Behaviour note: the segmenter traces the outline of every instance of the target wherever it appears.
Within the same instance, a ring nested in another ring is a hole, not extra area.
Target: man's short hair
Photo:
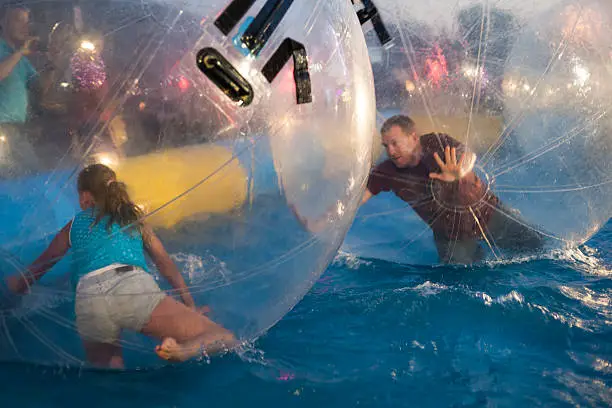
[[[30,10],[28,6],[22,1],[9,1],[7,2],[3,2],[5,3],[0,6],[0,11],[1,9],[3,14],[4,14],[9,11],[14,10],[24,10],[28,11]]]
[[[405,115],[396,115],[387,119],[383,124],[381,128],[381,134],[388,132],[392,127],[397,126],[406,134],[410,134],[415,131],[415,124],[413,120],[409,117]]]
[[[29,12],[30,10],[24,2],[20,1],[8,1],[0,6],[0,24],[1,24],[9,12],[13,11],[14,10],[23,10]]]

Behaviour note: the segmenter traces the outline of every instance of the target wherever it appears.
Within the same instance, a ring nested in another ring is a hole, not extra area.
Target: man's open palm
[[[472,170],[477,156],[469,152],[464,153],[458,161],[455,147],[446,146],[445,151],[445,162],[440,158],[437,152],[434,154],[434,158],[441,169],[441,173],[430,173],[429,178],[440,180],[446,182],[453,182],[462,178]]]

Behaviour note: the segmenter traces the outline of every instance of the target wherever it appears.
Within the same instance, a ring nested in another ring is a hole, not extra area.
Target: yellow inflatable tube
[[[242,205],[247,195],[247,173],[237,158],[232,159],[232,152],[227,148],[216,145],[201,145],[166,150],[146,155],[122,159],[118,165],[113,166],[120,180],[125,182],[134,201],[148,213],[154,213],[147,219],[151,226],[169,228],[186,219],[197,215],[228,212]]]
[[[462,142],[468,142],[470,148],[477,153],[481,153],[487,150],[491,146],[496,143],[503,130],[503,118],[500,116],[472,115],[471,120],[468,113],[464,116],[447,116],[437,115],[433,116],[423,115],[415,115],[410,117],[414,120],[419,131],[424,134],[432,132],[446,133],[458,140]]]

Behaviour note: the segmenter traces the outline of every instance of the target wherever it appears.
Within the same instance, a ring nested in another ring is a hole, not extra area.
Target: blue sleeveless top
[[[81,277],[88,273],[116,263],[136,266],[148,271],[144,251],[144,246],[141,234],[136,229],[122,230],[119,224],[115,223],[108,229],[109,216],[102,218],[98,224],[94,225],[95,219],[95,209],[87,209],[76,215],[72,223],[70,231],[70,242],[72,250],[72,281],[75,286]]]

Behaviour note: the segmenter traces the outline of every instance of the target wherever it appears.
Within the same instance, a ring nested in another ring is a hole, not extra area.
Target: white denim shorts
[[[160,289],[153,277],[141,268],[118,264],[114,264],[102,269],[91,272],[81,277],[77,285],[75,302],[76,322],[79,333],[84,340],[95,342],[115,344],[120,340],[121,331],[125,329],[140,332],[145,324],[149,321],[153,311],[166,296]]]

